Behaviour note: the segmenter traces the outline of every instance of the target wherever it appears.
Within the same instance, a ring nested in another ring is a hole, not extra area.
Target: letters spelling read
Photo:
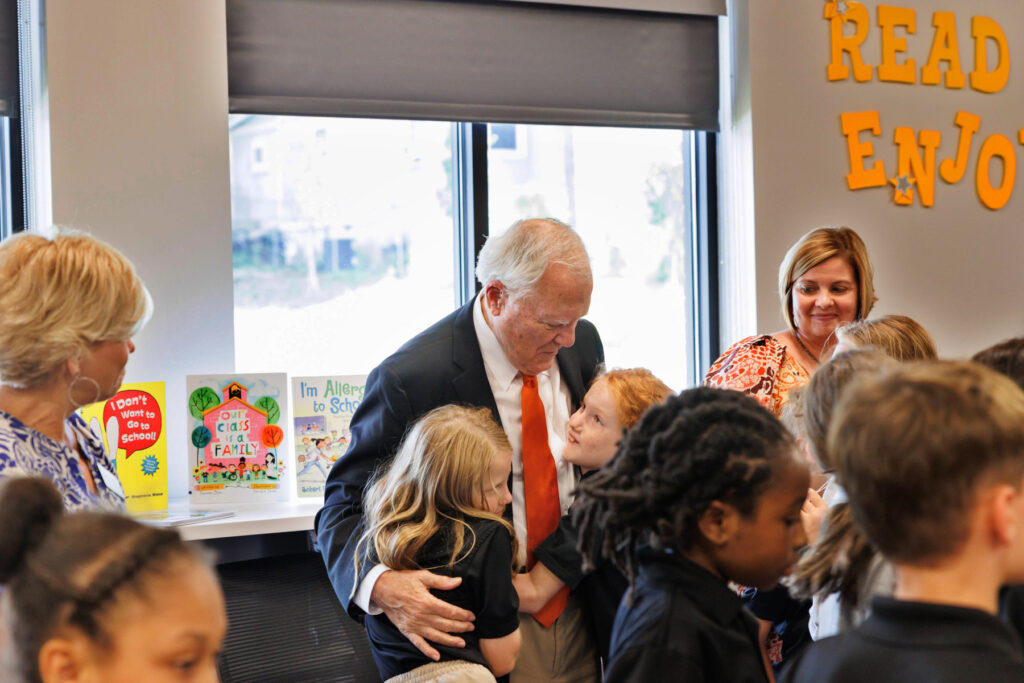
[[[870,81],[874,67],[864,61],[861,48],[870,30],[870,15],[862,4],[854,2],[847,5],[846,13],[840,14],[832,3],[826,5],[825,18],[830,20],[831,59],[826,72],[829,81],[847,80],[852,70],[853,78],[859,82]],[[877,20],[881,36],[881,61],[877,68],[878,81],[913,84],[917,82],[916,61],[912,58],[904,58],[907,48],[907,38],[903,35],[897,36],[897,28],[908,35],[917,34],[916,10],[880,4],[877,8]],[[974,68],[970,74],[970,87],[980,92],[989,93],[999,92],[1007,84],[1010,69],[1009,48],[1005,33],[992,18],[974,15],[971,19],[971,33],[974,45]],[[966,80],[962,69],[954,12],[935,12],[932,16],[933,35],[927,62],[920,70],[920,84],[938,85],[941,80],[946,88],[959,89],[965,86]],[[994,66],[988,64],[988,49],[990,41],[996,49],[997,60]],[[852,25],[853,33],[848,35],[843,31],[847,24]],[[939,67],[944,63],[946,67],[944,80]],[[850,67],[844,61],[844,55],[849,59]]]

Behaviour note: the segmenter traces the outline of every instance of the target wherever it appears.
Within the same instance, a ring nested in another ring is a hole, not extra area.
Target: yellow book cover
[[[103,442],[115,463],[117,475],[125,492],[127,510],[131,513],[166,509],[168,504],[167,459],[165,411],[165,382],[160,382],[124,383],[118,393],[109,400],[87,406],[82,409],[82,417]]]

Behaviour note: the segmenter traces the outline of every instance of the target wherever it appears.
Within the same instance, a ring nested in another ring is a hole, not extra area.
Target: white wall
[[[225,8],[223,0],[47,0],[47,30],[54,223],[84,228],[122,250],[136,265],[155,301],[155,315],[136,340],[137,350],[128,367],[127,381],[166,380],[170,493],[172,499],[186,496],[185,374],[233,371],[233,303],[230,216]]]
[[[942,355],[964,356],[1002,339],[1022,334],[1024,231],[1021,226],[1024,185],[1018,177],[1016,191],[1003,210],[989,211],[978,199],[972,179],[981,138],[974,140],[967,178],[952,186],[936,178],[934,207],[894,205],[892,187],[851,191],[846,187],[847,152],[839,121],[841,112],[878,109],[883,133],[873,140],[876,159],[883,160],[888,177],[896,176],[895,126],[940,130],[939,161],[954,155],[959,135],[952,121],[960,108],[982,116],[981,139],[995,132],[1012,139],[1019,161],[1018,174],[1024,173],[1024,148],[1017,143],[1017,132],[1024,124],[1020,112],[1024,85],[1024,3],[988,0],[937,6],[924,0],[898,0],[892,4],[916,9],[917,34],[907,37],[908,55],[921,67],[927,60],[932,40],[932,13],[937,9],[955,10],[962,66],[966,74],[975,65],[970,16],[984,14],[998,21],[1008,37],[1011,64],[1009,84],[998,94],[983,94],[969,88],[948,91],[945,87],[878,82],[877,75],[871,82],[826,81],[826,66],[830,59],[829,24],[823,17],[823,1],[757,0],[750,3],[749,37],[753,125],[756,235],[756,296],[759,332],[770,332],[783,328],[776,287],[777,267],[788,246],[807,230],[825,224],[848,224],[865,239],[875,266],[879,302],[872,314],[903,313],[916,318],[933,333]],[[863,53],[868,64],[880,63],[880,41],[875,0],[865,0],[872,26]]]

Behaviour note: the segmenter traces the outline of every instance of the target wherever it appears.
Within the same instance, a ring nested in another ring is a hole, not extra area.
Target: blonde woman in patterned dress
[[[854,230],[846,227],[822,227],[806,233],[786,254],[779,271],[779,293],[788,329],[772,334],[745,338],[732,346],[712,365],[705,378],[706,385],[741,391],[755,398],[778,417],[791,390],[804,385],[821,362],[828,359],[837,326],[864,318],[876,302],[872,280],[873,273],[864,243]]]
[[[85,234],[64,230],[51,239],[35,234],[22,233],[0,243],[0,480],[25,475],[45,477],[60,491],[66,511],[102,508],[123,510],[124,496],[110,457],[100,441],[75,411],[85,405],[108,399],[117,392],[124,377],[126,364],[135,347],[132,338],[148,320],[152,307],[150,296],[131,263],[119,251]]]

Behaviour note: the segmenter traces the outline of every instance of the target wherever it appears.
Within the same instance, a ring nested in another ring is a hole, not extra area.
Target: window
[[[275,116],[231,115],[230,122],[232,228],[237,371],[283,369],[293,374],[363,373],[406,340],[453,309],[455,301],[452,237],[451,124],[431,122]]]
[[[595,282],[589,319],[596,324],[602,336],[608,367],[648,367],[673,388],[690,383],[692,347],[687,331],[689,289],[687,229],[690,184],[684,172],[692,133],[674,130],[515,125],[490,127],[488,165],[490,232],[500,232],[517,219],[535,216],[555,216],[573,225],[584,239],[591,259]]]
[[[471,258],[458,258],[457,246],[470,238],[477,250],[488,232],[499,233],[519,218],[552,215],[577,227],[589,250],[596,279],[589,318],[599,327],[610,367],[646,366],[676,389],[695,382],[698,309],[694,304],[697,216],[693,155],[696,133],[678,130],[507,124],[475,125],[441,122],[232,114],[230,120],[235,308],[236,370],[241,371],[285,370],[293,374],[367,373],[405,341],[452,310],[473,292],[458,285],[472,279]],[[473,194],[478,205],[470,216],[458,198],[470,187],[487,189]],[[470,155],[464,163],[460,148],[484,149],[484,160]]]

